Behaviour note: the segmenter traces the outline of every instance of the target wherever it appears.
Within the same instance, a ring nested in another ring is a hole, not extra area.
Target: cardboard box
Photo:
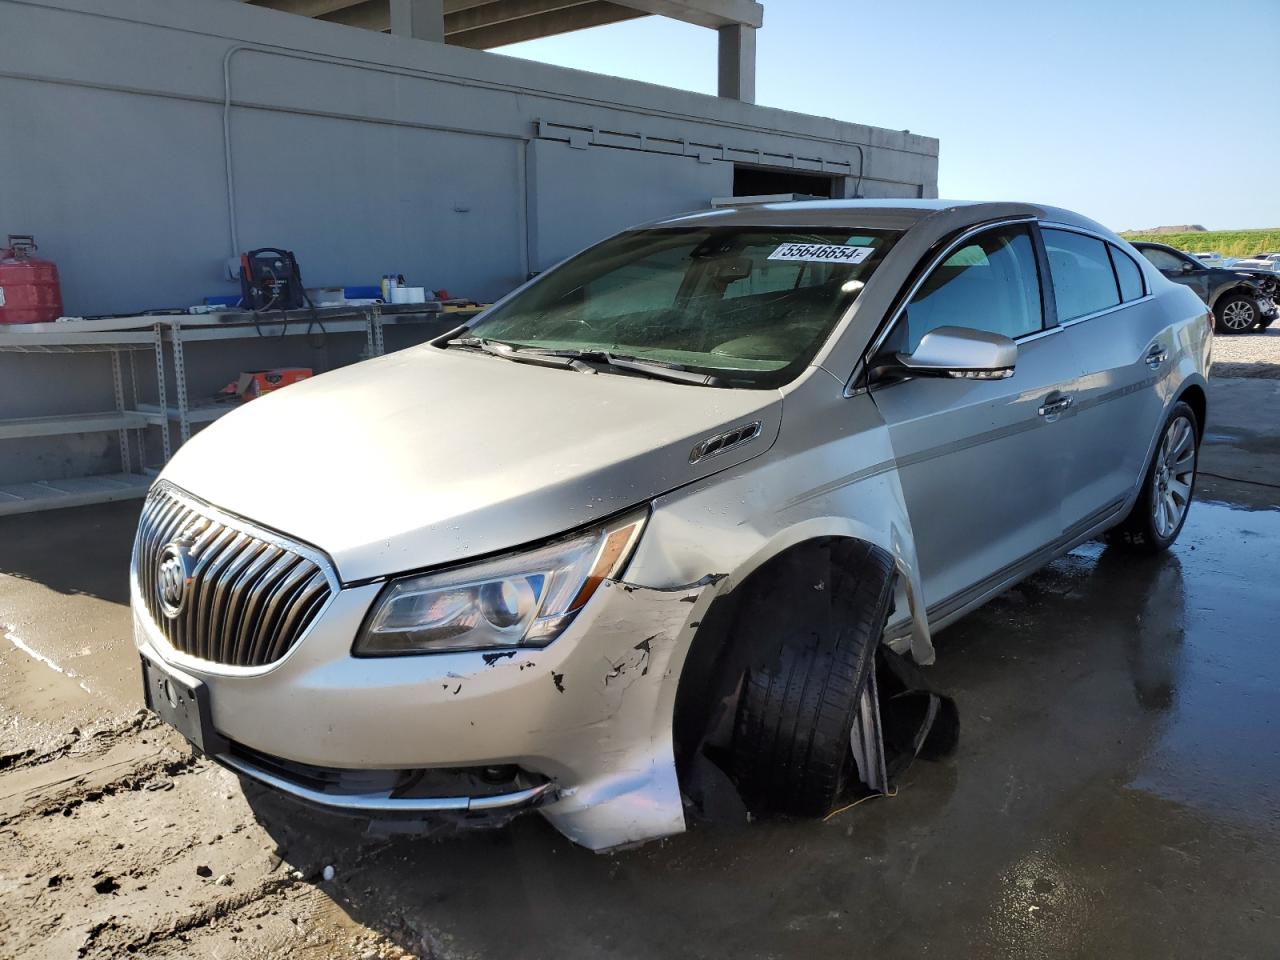
[[[220,393],[225,396],[233,396],[245,402],[260,396],[313,376],[313,370],[309,368],[277,368],[269,370],[242,372],[238,380],[228,384]]]

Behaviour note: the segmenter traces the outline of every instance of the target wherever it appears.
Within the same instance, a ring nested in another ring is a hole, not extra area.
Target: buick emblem
[[[159,555],[156,580],[156,591],[161,611],[168,619],[173,619],[180,615],[184,609],[191,580],[191,559],[187,549],[187,544],[181,541],[173,541],[165,546]]]

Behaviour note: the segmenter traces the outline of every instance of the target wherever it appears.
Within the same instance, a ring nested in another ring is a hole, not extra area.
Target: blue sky
[[[1147,0],[951,3],[934,0],[877,4],[854,0],[765,0],[765,25],[758,35],[757,100],[760,104],[934,136],[941,140],[940,193],[946,198],[1030,200],[1073,208],[1117,230],[1199,222],[1211,229],[1280,227],[1280,0]],[[708,93],[715,91],[716,36],[712,30],[652,17],[501,48],[501,53]]]

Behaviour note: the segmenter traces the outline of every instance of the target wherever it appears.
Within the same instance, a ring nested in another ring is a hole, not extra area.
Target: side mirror
[[[1195,270],[1196,266],[1189,262],[1184,261],[1181,265],[1180,269],[1182,273],[1189,273]]]
[[[896,354],[896,360],[900,368],[911,375],[985,380],[1004,379],[1013,375],[1017,357],[1017,344],[1010,338],[999,334],[962,327],[943,326],[925,333],[913,354]]]

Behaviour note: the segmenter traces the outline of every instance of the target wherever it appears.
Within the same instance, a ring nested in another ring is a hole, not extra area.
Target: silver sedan
[[[757,810],[822,815],[857,785],[888,790],[900,741],[888,729],[876,686],[933,661],[937,631],[1079,543],[1104,533],[1123,549],[1162,551],[1176,539],[1189,510],[1205,416],[1211,318],[1193,291],[1169,281],[1112,231],[1067,210],[1013,203],[831,201],[775,204],[690,214],[622,233],[568,260],[440,340],[316,377],[248,404],[195,436],[164,469],[143,512],[132,565],[132,603],[149,704],[215,760],[303,801],[357,815],[463,826],[495,823],[534,808],[574,840],[597,850],[678,832],[717,776]],[[929,710],[907,752],[927,740]],[[269,481],[249,464],[272,463]]]

